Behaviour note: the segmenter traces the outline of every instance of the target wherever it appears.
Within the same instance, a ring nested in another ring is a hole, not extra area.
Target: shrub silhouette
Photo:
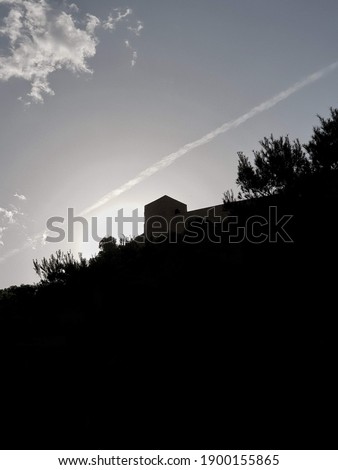
[[[238,166],[238,174],[236,182],[240,187],[242,193],[245,198],[252,198],[264,196],[269,196],[281,193],[287,189],[293,188],[300,177],[310,173],[310,162],[302,148],[298,139],[291,143],[288,136],[275,139],[272,134],[269,139],[265,137],[260,143],[262,149],[254,152],[254,164],[252,165],[248,158],[242,152],[238,152],[239,159]]]
[[[43,282],[51,283],[58,282],[65,282],[73,276],[83,268],[87,266],[86,260],[81,257],[79,261],[75,259],[73,254],[69,251],[65,253],[60,250],[58,250],[55,255],[53,253],[48,260],[45,256],[40,262],[37,260],[33,260],[34,270]]]
[[[330,112],[331,116],[326,119],[318,115],[320,122],[320,126],[313,127],[313,134],[310,142],[306,145],[303,146],[309,154],[313,166],[315,170],[322,170],[326,171],[331,170],[338,170],[338,110],[331,107]]]

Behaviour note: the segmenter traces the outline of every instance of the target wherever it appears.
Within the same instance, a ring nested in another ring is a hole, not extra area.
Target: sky
[[[68,210],[73,209],[75,216],[98,217],[99,237],[106,235],[106,217],[115,217],[120,208],[128,217],[136,207],[142,217],[144,205],[166,194],[187,204],[189,210],[222,203],[222,192],[232,188],[236,194],[237,151],[242,151],[250,157],[263,137],[287,135],[304,143],[310,139],[313,126],[318,124],[317,114],[328,116],[330,106],[338,107],[338,24],[338,2],[334,0],[149,0],[74,0],[0,0],[0,284],[0,288],[39,281],[31,263],[60,249],[90,256],[98,251],[98,241],[91,239],[84,244],[78,222],[74,241],[47,242],[47,221],[54,217],[63,217],[65,230]],[[127,223],[124,234],[129,235],[132,227]]]

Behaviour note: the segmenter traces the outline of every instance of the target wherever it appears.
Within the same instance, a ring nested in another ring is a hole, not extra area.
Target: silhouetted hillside
[[[290,227],[294,243],[265,243],[215,244],[208,241],[194,245],[184,243],[140,246],[135,242],[104,252],[63,279],[31,286],[12,287],[1,292],[1,324],[7,397],[4,401],[4,442],[11,446],[19,441],[21,447],[75,447],[125,445],[130,442],[136,445],[146,423],[152,422],[148,441],[159,446],[170,427],[175,429],[174,441],[182,445],[187,431],[199,442],[220,442],[221,437],[213,426],[216,419],[231,423],[230,442],[235,443],[239,432],[249,442],[256,425],[247,423],[244,432],[239,424],[244,415],[259,407],[262,416],[274,415],[274,423],[294,418],[310,425],[313,416],[299,397],[310,392],[311,381],[319,379],[322,373],[318,368],[318,350],[313,350],[313,344],[330,355],[332,345],[322,341],[322,334],[329,335],[331,321],[329,314],[336,280],[334,274],[337,261],[337,234],[335,180],[332,184],[324,184],[319,194],[309,193],[297,199],[277,197],[232,204],[231,209],[243,222],[254,214],[266,215],[269,205],[277,205],[280,214],[295,214]],[[270,445],[277,444],[272,434],[264,433],[261,438]],[[293,444],[297,433],[291,428],[287,437]],[[324,323],[318,319],[328,315]],[[210,420],[211,429],[204,428]]]

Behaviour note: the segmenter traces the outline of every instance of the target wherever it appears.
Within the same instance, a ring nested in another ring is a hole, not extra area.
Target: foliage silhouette
[[[69,251],[65,253],[59,250],[56,253],[51,255],[49,259],[44,257],[40,262],[37,260],[33,260],[34,270],[43,282],[53,283],[54,282],[65,282],[75,274],[87,266],[86,260],[81,257],[79,261],[75,260],[74,255]]]
[[[114,252],[117,248],[117,241],[114,237],[110,236],[108,237],[104,237],[99,243],[99,248],[103,254],[104,252],[105,254]]]
[[[238,176],[236,182],[240,187],[242,193],[245,198],[252,198],[279,194],[286,190],[294,187],[297,182],[301,177],[310,173],[310,162],[302,148],[298,139],[291,143],[288,136],[275,139],[272,134],[269,139],[265,137],[260,143],[262,149],[258,151],[253,151],[254,155],[254,166],[242,152],[238,152],[239,159],[238,166]]]
[[[223,194],[223,202],[224,206],[228,205],[236,201],[236,196],[235,198],[234,193],[232,189],[228,190],[226,190]]]
[[[320,126],[313,127],[313,134],[310,142],[306,145],[303,146],[309,154],[313,166],[316,171],[325,170],[323,171],[334,170],[338,170],[338,109],[332,108],[331,106],[330,111],[331,116],[326,119],[318,115],[320,122]]]

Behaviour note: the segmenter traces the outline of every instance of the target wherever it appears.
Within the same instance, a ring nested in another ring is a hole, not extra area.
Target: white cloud
[[[5,227],[1,227],[0,225],[0,246],[2,246],[3,248],[4,244],[3,239],[3,235],[6,229],[7,231],[7,228]]]
[[[0,33],[3,35],[8,36],[11,44],[15,43],[19,37],[21,33],[22,25],[22,11],[19,9],[11,9],[8,15],[4,20],[4,26],[0,29]]]
[[[3,234],[3,232],[9,228],[9,227],[18,226],[20,221],[20,216],[24,216],[24,215],[15,205],[11,204],[10,205],[11,209],[5,209],[7,208],[0,207],[0,225],[1,223],[0,229],[1,227],[0,233],[1,237],[0,238],[2,238]]]
[[[144,29],[144,26],[142,22],[141,21],[137,21],[137,23],[136,27],[134,27],[128,26],[128,30],[129,30],[135,34],[136,36],[140,36],[141,31]]]
[[[47,241],[46,240],[48,236],[48,232],[45,230],[42,235],[41,239],[41,243],[44,247],[47,243]]]
[[[13,77],[23,78],[31,83],[31,90],[28,95],[36,102],[43,102],[43,94],[54,95],[48,81],[48,76],[57,69],[65,68],[75,72],[90,72],[86,60],[95,55],[97,41],[94,35],[93,17],[88,17],[86,31],[77,28],[72,17],[64,12],[54,12],[45,0],[27,0],[23,2],[14,0],[9,2],[13,5],[8,15],[4,20],[4,27],[1,28],[0,33],[10,38],[11,54],[6,57],[0,57],[0,79],[5,81]],[[4,3],[10,3],[6,0],[0,0]]]
[[[26,247],[30,246],[33,250],[35,250],[39,247],[44,246],[47,244],[46,239],[48,237],[48,233],[45,229],[45,231],[38,234],[32,237],[27,237],[27,240],[25,245]]]
[[[79,12],[79,8],[75,3],[71,3],[69,6],[69,9],[75,12],[75,13]]]
[[[16,220],[15,219],[16,214],[18,213],[15,209],[13,210],[8,210],[4,208],[0,207],[0,216],[3,221],[8,223],[10,224],[14,224]]]
[[[133,48],[130,43],[129,40],[125,40],[124,43],[127,48],[128,49],[132,50],[132,56],[131,63],[131,67],[133,67],[135,66],[138,55],[136,50],[134,49]]]
[[[101,23],[100,19],[95,16],[96,15],[87,14],[86,17],[87,18],[86,31],[87,31],[89,35],[93,36],[95,32],[95,30]]]
[[[0,0],[0,4],[7,4],[10,8],[0,27],[0,35],[7,37],[9,42],[9,50],[7,55],[0,56],[0,81],[6,81],[14,77],[24,79],[30,83],[31,89],[26,100],[21,99],[27,107],[33,102],[43,102],[45,95],[55,95],[54,91],[51,87],[49,81],[50,74],[60,69],[65,69],[75,73],[92,73],[87,61],[95,55],[98,42],[96,31],[99,26],[106,30],[114,30],[120,21],[127,21],[132,12],[131,8],[113,10],[106,20],[102,20],[91,14],[86,14],[83,21],[76,21],[71,14],[78,14],[79,10],[78,6],[74,3],[69,4],[65,1],[57,7],[52,7],[48,0]],[[137,21],[137,26],[131,29],[137,36],[143,27],[142,22]]]
[[[137,55],[137,51],[134,50],[132,55],[131,66],[134,67],[136,63]]]
[[[27,199],[25,195],[21,194],[21,195],[17,193],[15,193],[14,196],[15,197],[22,201],[26,201]]]
[[[112,30],[115,29],[117,23],[118,23],[123,20],[128,16],[132,14],[132,9],[128,8],[123,12],[120,8],[114,10],[115,14],[111,13],[108,17],[108,19],[104,22],[103,23],[103,28]]]
[[[44,0],[0,0],[0,3],[10,4],[10,10],[0,30],[0,34],[6,36],[9,40],[10,48],[8,56],[0,56],[0,80],[6,81],[13,77],[21,78],[31,83],[31,90],[27,95],[35,102],[43,102],[44,95],[55,95],[49,84],[49,75],[58,69],[65,69],[79,73],[92,73],[86,61],[95,55],[98,41],[95,35],[95,28],[100,24],[100,20],[92,15],[86,15],[84,30],[77,26],[71,14],[61,10],[56,11]]]
[[[126,48],[132,50],[131,67],[135,66],[138,55],[137,51],[136,51],[129,40],[128,39],[124,41]],[[127,29],[137,36],[139,36],[143,28],[144,30],[144,26],[142,22],[138,20],[136,23],[136,26],[128,26]]]

